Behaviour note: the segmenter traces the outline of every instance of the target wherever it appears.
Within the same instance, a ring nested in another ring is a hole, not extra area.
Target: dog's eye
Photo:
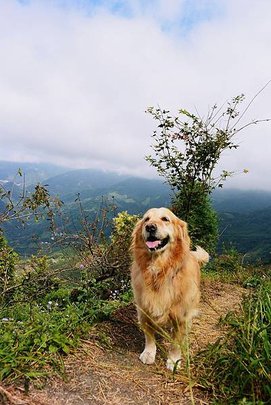
[[[150,218],[148,217],[147,216],[144,220],[144,222],[148,222]]]
[[[162,217],[161,220],[165,222],[169,222],[169,218],[165,217]]]

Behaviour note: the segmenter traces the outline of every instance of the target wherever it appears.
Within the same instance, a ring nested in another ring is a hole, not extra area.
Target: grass
[[[233,248],[228,250],[224,250],[222,254],[214,257],[202,270],[202,278],[209,280],[236,284],[245,287],[245,288],[256,287],[260,285],[271,278],[271,267],[267,265],[244,265],[243,260],[244,257]]]
[[[265,282],[256,290],[247,297],[243,301],[240,313],[229,313],[222,322],[227,328],[225,335],[198,355],[196,362],[198,370],[201,370],[200,375],[201,382],[206,386],[212,389],[218,402],[230,404],[245,403],[244,401],[249,401],[254,404],[267,403],[271,397],[271,366],[270,362],[271,350],[271,317],[270,282]]]
[[[200,382],[212,391],[216,404],[259,404],[269,403],[271,396],[271,302],[270,298],[271,284],[271,271],[270,266],[244,266],[242,257],[235,249],[231,249],[214,258],[203,271],[203,279],[239,285],[249,290],[243,301],[239,311],[228,313],[220,322],[225,332],[223,336],[218,339],[195,357],[196,368]]]
[[[65,297],[65,305],[59,305],[57,301],[47,300],[47,304],[37,303],[24,303],[16,304],[0,310],[0,380],[8,379],[10,381],[20,379],[26,382],[30,379],[44,377],[54,373],[64,374],[63,362],[62,357],[66,355],[77,346],[80,341],[88,332],[90,328],[94,323],[102,320],[108,318],[111,312],[120,305],[120,301],[105,301],[93,299],[89,299],[80,303],[72,303]],[[63,288],[60,293],[63,295]]]

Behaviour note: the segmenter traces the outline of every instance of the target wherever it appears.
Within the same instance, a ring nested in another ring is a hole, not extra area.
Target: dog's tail
[[[200,265],[204,265],[204,264],[208,263],[209,259],[209,255],[204,249],[199,246],[196,246],[196,250],[195,251],[191,251],[191,253],[196,259],[198,261]]]

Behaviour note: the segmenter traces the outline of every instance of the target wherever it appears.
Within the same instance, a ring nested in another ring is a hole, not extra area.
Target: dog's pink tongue
[[[150,249],[155,248],[159,246],[160,242],[161,241],[158,240],[154,241],[146,241],[146,244]]]

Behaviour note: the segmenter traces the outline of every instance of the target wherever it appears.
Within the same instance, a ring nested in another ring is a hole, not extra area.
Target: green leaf
[[[58,348],[58,347],[52,344],[50,344],[49,347],[49,352],[52,353],[57,353],[59,349]]]

